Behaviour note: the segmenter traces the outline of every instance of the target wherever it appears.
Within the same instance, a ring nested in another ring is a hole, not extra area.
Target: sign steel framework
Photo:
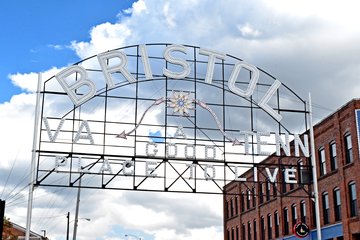
[[[292,129],[305,131],[308,127],[307,123],[308,113],[306,102],[284,84],[266,72],[236,57],[188,45],[154,44],[130,46],[106,52],[86,59],[64,70],[46,81],[42,88],[41,119],[37,155],[36,185],[66,187],[78,187],[78,181],[82,178],[81,188],[90,188],[202,193],[223,193],[223,187],[230,182],[238,179],[241,174],[254,167],[259,170],[268,168],[270,173],[277,168],[283,169],[296,167],[296,159],[310,157],[307,135],[300,135]],[[277,165],[260,163],[269,154],[294,159]],[[303,164],[302,169],[310,169],[310,164]],[[294,173],[290,171],[289,176],[294,178]]]
[[[43,83],[39,79],[32,164],[33,174],[29,194],[27,232],[30,228],[33,185],[46,186],[169,192],[224,194],[224,186],[233,181],[249,182],[243,176],[246,171],[254,171],[254,175],[267,174],[266,178],[254,178],[251,182],[264,181],[299,184],[307,195],[314,198],[318,207],[318,194],[314,180],[314,196],[309,182],[299,182],[299,173],[313,171],[313,179],[316,179],[316,172],[311,115],[311,106],[283,83],[265,71],[234,56],[194,46],[157,43],[158,44],[135,45],[104,52],[81,61],[63,70]],[[278,158],[277,165],[261,161],[270,157]],[[300,168],[297,163],[298,158],[305,160]],[[281,170],[285,177],[276,178]]]

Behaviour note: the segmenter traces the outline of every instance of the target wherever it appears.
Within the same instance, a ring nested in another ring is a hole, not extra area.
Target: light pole
[[[81,220],[91,221],[91,219],[89,218],[78,218],[76,219],[71,221],[71,222],[74,221],[74,227],[76,227],[76,230],[74,231],[73,240],[76,240],[77,234],[78,221]]]
[[[68,212],[67,215],[67,231],[66,240],[69,240],[69,231],[70,217],[70,212]]]
[[[130,237],[134,238],[138,240],[142,240],[142,238],[132,234],[125,234],[126,239],[127,238]]]

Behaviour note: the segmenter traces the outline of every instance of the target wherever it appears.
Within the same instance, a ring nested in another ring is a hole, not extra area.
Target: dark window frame
[[[272,239],[272,229],[273,225],[272,222],[272,218],[271,214],[268,214],[267,217],[267,229],[268,227],[267,231],[268,239]]]
[[[300,203],[300,218],[301,222],[306,223],[306,204],[305,200],[302,200]]]
[[[337,159],[336,142],[334,141],[333,141],[332,142],[331,141],[329,145],[330,159],[330,165],[331,171],[335,171],[338,168]]]
[[[345,154],[345,164],[349,164],[353,162],[353,158],[352,143],[352,138],[350,133],[346,133],[344,136],[344,140]]]
[[[324,225],[329,224],[330,222],[330,214],[329,199],[328,192],[323,192],[322,195],[322,205],[323,215],[323,219]]]
[[[275,233],[275,238],[278,238],[280,234],[280,226],[279,215],[278,211],[275,211],[274,213],[274,217]]]
[[[283,233],[284,235],[288,235],[289,233],[289,223],[288,208],[286,207],[284,208],[283,209]]]
[[[261,216],[260,221],[260,238],[261,240],[265,240],[265,220],[263,216]]]
[[[335,221],[339,221],[342,220],[341,207],[341,197],[340,188],[336,187],[333,191],[333,197],[334,209]]]
[[[292,222],[292,226],[294,226],[297,222],[297,209],[296,204],[292,204],[291,207],[291,212]]]
[[[348,185],[349,197],[349,203],[350,217],[354,217],[358,216],[357,203],[357,196],[356,185],[354,181],[350,181]]]
[[[326,165],[326,156],[324,147],[322,147],[318,149],[319,168],[319,172],[320,176],[323,176],[327,174]]]

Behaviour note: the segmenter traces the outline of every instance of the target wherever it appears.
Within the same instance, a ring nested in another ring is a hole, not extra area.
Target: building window
[[[235,197],[235,215],[238,215],[238,197]]]
[[[229,201],[227,201],[225,205],[225,217],[228,218],[229,218]]]
[[[278,192],[277,188],[277,184],[276,179],[273,183],[273,196],[276,197],[277,197],[277,190]]]
[[[265,217],[261,216],[260,229],[261,233],[260,231],[261,235],[261,239],[260,237],[261,240],[265,240],[265,225],[264,218]]]
[[[247,209],[250,209],[251,207],[251,203],[250,205],[251,201],[251,192],[248,188],[247,193],[247,197],[246,195],[247,199]]]
[[[227,240],[231,240],[230,237],[230,230],[228,228],[227,233]]]
[[[275,211],[274,216],[275,232],[275,238],[278,238],[279,236],[279,229],[280,227],[279,216],[277,211]]]
[[[297,163],[298,180],[298,183],[301,184],[303,183],[302,175],[303,171],[303,160],[301,159],[299,159]]]
[[[261,183],[259,183],[259,204],[262,204],[264,200],[263,197],[264,193],[263,195],[263,184]]]
[[[329,207],[328,193],[326,192],[325,191],[322,195],[322,202],[323,214],[323,218],[324,224],[328,224],[330,222]]]
[[[245,230],[246,232],[245,225],[243,222],[242,227],[242,238],[240,238],[246,240],[246,234]]]
[[[236,240],[239,240],[239,235],[240,237],[239,232],[239,226],[236,226]]]
[[[230,211],[231,209],[230,216],[231,217],[235,216],[234,215],[234,208],[233,199],[234,201],[233,197],[230,201],[231,204]]]
[[[295,188],[295,184],[294,183],[290,183],[289,186],[290,190],[293,190]],[[291,169],[294,169],[294,167],[291,167]]]
[[[253,207],[256,207],[256,191],[255,187],[252,187],[252,197]]]
[[[339,188],[335,188],[333,192],[334,204],[335,221],[340,221],[342,219],[341,212],[341,201],[340,190]]]
[[[297,213],[296,204],[293,204],[291,207],[292,224],[293,227],[297,222]]]
[[[301,219],[301,222],[306,223],[306,207],[305,202],[304,200],[300,202],[300,211],[301,217],[300,215]]]
[[[251,240],[251,236],[252,232],[251,227],[251,223],[249,220],[248,225],[248,232],[247,230],[248,236],[248,240]]]
[[[286,193],[287,189],[286,189],[285,174],[285,169],[284,168],[280,169],[282,170],[281,173],[282,177],[281,175],[282,179],[282,189],[281,187],[282,193]]]
[[[311,214],[312,218],[311,221],[312,219],[312,225],[313,227],[316,226],[316,210],[315,201],[310,201],[311,205],[311,212],[312,210]]]
[[[234,235],[235,237],[234,232],[234,228],[232,228],[231,231],[231,239],[234,240],[235,240],[235,238]]]
[[[271,184],[269,179],[267,179],[266,184],[266,201],[269,201],[270,199]]]
[[[355,182],[350,182],[348,186],[349,190],[349,194],[350,208],[350,215],[351,217],[358,216],[357,205],[356,187]]]
[[[283,210],[283,220],[284,230],[283,228],[284,235],[288,235],[289,233],[289,223],[288,210],[289,209],[285,208]]]
[[[351,134],[347,134],[347,136],[346,134],[344,138],[345,148],[345,163],[348,164],[352,162],[353,162],[352,145]]]
[[[330,143],[330,148],[329,146],[330,151],[330,155],[331,171],[337,170],[336,169],[338,168],[337,163],[337,157],[336,148],[336,144],[334,141]]]
[[[244,192],[242,192],[241,195],[241,204],[240,202],[241,206],[240,205],[241,209],[241,212],[244,212],[245,208],[244,203],[245,199],[244,198]]]
[[[254,240],[257,240],[257,224],[256,219],[254,219],[253,224],[254,238]]]
[[[267,225],[268,239],[272,239],[272,219],[271,214],[268,214],[267,217]]]
[[[322,176],[326,174],[327,173],[326,170],[326,163],[325,152],[324,148],[320,148],[322,149],[319,149],[318,154],[319,160],[320,172],[320,176]]]

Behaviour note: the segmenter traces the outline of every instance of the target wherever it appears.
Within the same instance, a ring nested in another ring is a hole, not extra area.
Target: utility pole
[[[81,180],[82,178],[80,174],[79,185],[79,186],[77,194],[77,198],[75,214],[74,228],[73,233],[73,240],[76,240],[78,221],[79,206],[80,202],[80,194],[81,184]]]
[[[321,234],[320,214],[319,205],[318,182],[317,175],[317,168],[315,156],[315,144],[313,127],[312,116],[312,109],[311,96],[309,92],[309,99],[308,103],[309,113],[310,134],[311,152],[311,161],[312,169],[314,194],[315,208],[316,223],[317,239],[322,239]]]
[[[4,223],[5,206],[5,201],[1,200],[0,201],[0,218],[1,222],[0,227],[0,240],[2,240],[3,227]]]
[[[69,240],[69,232],[70,218],[70,212],[68,212],[67,215],[67,229],[66,240]]]

